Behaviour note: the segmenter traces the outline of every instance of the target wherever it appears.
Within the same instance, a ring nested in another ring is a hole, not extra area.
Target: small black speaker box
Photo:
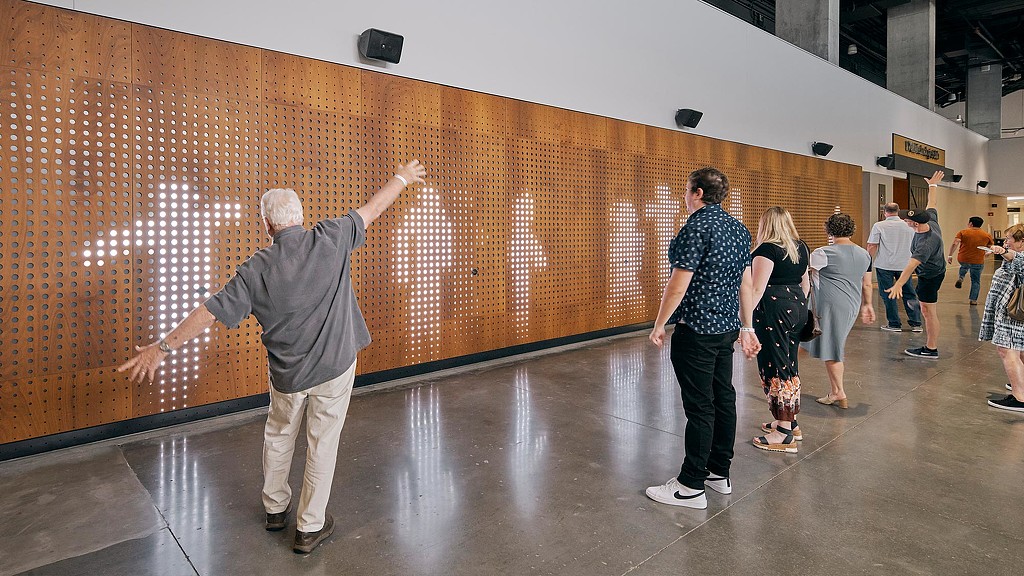
[[[680,109],[676,112],[675,119],[677,126],[693,128],[697,126],[702,117],[702,112],[690,109]]]
[[[815,155],[826,157],[833,148],[833,145],[821,142],[814,142],[812,145],[812,150]]]
[[[399,63],[404,40],[403,36],[376,29],[371,28],[366,30],[360,35],[358,45],[359,52],[364,58],[384,61],[395,64]]]

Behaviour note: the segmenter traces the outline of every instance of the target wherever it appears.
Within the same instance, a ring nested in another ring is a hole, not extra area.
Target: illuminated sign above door
[[[892,152],[894,155],[906,157],[924,161],[941,167],[945,166],[945,150],[893,133],[892,136]]]

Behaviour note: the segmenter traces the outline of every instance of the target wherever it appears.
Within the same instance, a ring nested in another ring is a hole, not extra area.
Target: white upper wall
[[[1024,130],[1020,130],[1024,125],[1024,90],[1018,90],[1001,98],[1001,118],[1002,138],[1024,138]],[[940,108],[936,110],[939,114],[948,119],[955,120],[959,115],[961,119],[967,120],[966,103],[961,101],[950,105],[945,108]],[[1007,130],[1019,130],[1016,132],[1011,132]]]
[[[337,0],[45,0],[44,3],[218,39],[392,73],[411,78],[667,128],[675,129],[674,113],[677,108],[693,108],[705,113],[695,133],[809,156],[811,141],[825,141],[835,146],[828,159],[859,165],[870,172],[889,173],[875,165],[876,156],[890,153],[892,132],[947,150],[947,165],[964,174],[963,183],[988,179],[985,138],[698,0],[521,0],[501,3],[482,0],[393,0],[386,2]],[[405,36],[401,65],[382,65],[361,61],[356,49],[357,34],[370,26]]]
[[[1011,196],[1024,196],[1024,138],[1008,138],[1010,139],[992,140],[989,144],[988,153],[992,167],[990,182],[988,189],[989,193]]]

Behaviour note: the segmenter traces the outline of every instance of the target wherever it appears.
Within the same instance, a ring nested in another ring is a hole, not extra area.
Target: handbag
[[[812,286],[809,295],[809,304],[807,312],[807,318],[805,323],[799,334],[799,340],[802,342],[810,342],[822,334],[819,322],[814,309],[814,290]],[[1022,314],[1024,314],[1024,308],[1022,308]]]
[[[1018,277],[1017,285],[1012,292],[1006,306],[1006,315],[1013,320],[1020,322],[1024,322],[1024,289],[1024,285],[1022,285]]]

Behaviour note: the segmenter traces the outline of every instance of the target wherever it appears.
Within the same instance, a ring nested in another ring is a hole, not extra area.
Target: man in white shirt
[[[915,232],[898,217],[899,207],[897,203],[888,203],[883,206],[885,220],[873,224],[867,243],[867,250],[873,259],[880,294],[885,306],[887,322],[880,327],[883,331],[902,332],[898,301],[890,298],[886,291],[891,288],[909,261],[911,253],[910,247]],[[904,286],[902,300],[912,332],[922,332],[921,306],[911,282]]]

